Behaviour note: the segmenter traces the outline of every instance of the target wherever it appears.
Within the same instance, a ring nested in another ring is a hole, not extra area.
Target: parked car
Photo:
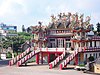
[[[82,71],[86,70],[85,66],[75,66],[75,68],[74,69],[79,71],[82,70]]]

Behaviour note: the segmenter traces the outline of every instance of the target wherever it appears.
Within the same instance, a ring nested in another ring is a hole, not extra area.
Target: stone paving
[[[37,65],[33,63],[28,66],[24,66],[20,67],[12,66],[11,67],[6,65],[7,66],[0,66],[0,75],[41,75],[39,74],[44,75],[91,75],[89,74],[83,73],[82,71],[78,71],[71,69],[67,70],[63,70],[51,69],[48,68],[48,65]]]

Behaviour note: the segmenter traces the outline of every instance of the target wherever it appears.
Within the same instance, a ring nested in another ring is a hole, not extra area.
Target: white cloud
[[[50,18],[51,14],[55,14],[56,15],[61,12],[64,13],[62,12],[68,13],[66,12],[71,12],[73,13],[78,12],[79,14],[83,13],[87,16],[90,15],[88,16],[92,15],[91,18],[92,16],[92,21],[90,22],[94,23],[98,22],[100,19],[99,20],[100,13],[99,15],[100,10],[98,9],[99,7],[98,8],[100,1],[100,0],[82,0],[84,1],[80,0],[65,0],[67,1],[63,0],[45,0],[42,2],[38,0],[2,0],[2,1],[0,0],[0,21],[1,21],[5,23],[10,23],[16,25],[18,25],[18,29],[22,28],[21,27],[20,25],[23,24],[26,26],[30,25],[34,25],[37,24],[37,21],[42,20],[44,25],[46,23],[47,25],[50,20]],[[94,20],[95,18],[95,22]]]
[[[94,26],[96,30],[96,25],[99,21],[100,23],[100,13],[96,12],[91,14],[91,19],[92,17],[91,21],[94,25]]]
[[[1,17],[4,16],[2,17],[7,16],[17,15],[18,14],[19,16],[20,13],[24,13],[22,14],[27,13],[27,9],[26,11],[24,4],[23,5],[22,0],[4,0],[0,6],[0,12],[1,10],[0,15]]]

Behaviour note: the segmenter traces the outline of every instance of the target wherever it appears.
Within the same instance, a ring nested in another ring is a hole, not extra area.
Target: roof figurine
[[[87,29],[90,24],[90,20],[91,20],[90,16],[87,16],[85,20],[85,24]]]
[[[55,22],[56,21],[56,17],[53,15],[51,15],[51,22]]]
[[[83,27],[83,20],[84,14],[81,14],[80,17],[80,24],[79,22],[81,28],[82,25]]]
[[[59,19],[63,18],[62,17],[62,13],[58,14]]]

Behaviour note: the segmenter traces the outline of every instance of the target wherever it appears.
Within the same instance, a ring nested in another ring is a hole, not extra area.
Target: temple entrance
[[[51,47],[51,48],[55,48],[55,41],[54,41],[50,43]]]
[[[64,46],[64,39],[60,38],[57,39],[58,47],[59,48],[63,48]]]
[[[55,39],[50,39],[50,46],[51,48],[55,48]]]
[[[71,42],[66,42],[66,48],[70,48],[71,46]]]

